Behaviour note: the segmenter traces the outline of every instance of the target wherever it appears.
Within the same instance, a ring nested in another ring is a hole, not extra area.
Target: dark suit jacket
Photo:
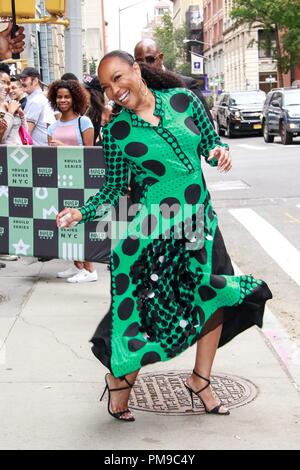
[[[199,98],[203,105],[212,124],[214,125],[213,118],[210,111],[206,100],[201,91],[200,87],[197,82],[194,78],[181,75],[180,74],[180,78],[184,81],[186,88],[190,90]]]

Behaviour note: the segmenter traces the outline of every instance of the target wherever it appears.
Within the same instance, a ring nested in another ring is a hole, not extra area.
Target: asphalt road
[[[273,144],[266,144],[261,136],[228,139],[224,138],[223,141],[229,144],[234,167],[228,174],[220,174],[216,169],[204,164],[203,168],[211,194],[214,206],[219,218],[220,227],[228,250],[233,260],[242,271],[252,274],[267,281],[273,293],[274,298],[269,304],[272,311],[283,323],[290,337],[300,346],[300,297],[299,293],[300,275],[300,138],[296,138],[292,146],[283,146],[277,137]]]

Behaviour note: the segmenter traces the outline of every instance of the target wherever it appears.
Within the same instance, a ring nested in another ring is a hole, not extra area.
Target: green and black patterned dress
[[[153,91],[156,102],[154,115],[161,117],[158,126],[151,125],[129,110],[124,109],[104,130],[103,148],[107,163],[107,178],[104,187],[80,209],[85,222],[103,216],[107,211],[107,205],[117,205],[119,197],[127,192],[130,170],[135,176],[135,180],[144,187],[140,209],[129,224],[125,235],[111,251],[111,292],[112,300],[110,309],[98,327],[92,341],[94,354],[117,377],[121,377],[148,364],[173,358],[195,343],[201,336],[223,323],[220,347],[239,333],[255,324],[261,327],[265,302],[273,296],[265,282],[250,276],[235,276],[218,225],[217,217],[211,205],[210,197],[201,169],[201,157],[208,158],[209,151],[217,146],[223,146],[204,111],[201,103],[193,93],[185,89],[176,89]],[[212,166],[217,166],[217,161],[211,161]]]

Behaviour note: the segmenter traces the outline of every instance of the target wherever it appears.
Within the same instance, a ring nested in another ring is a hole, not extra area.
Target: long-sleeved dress
[[[130,170],[144,187],[139,209],[132,221],[128,224],[126,233],[111,251],[111,308],[99,325],[92,340],[94,354],[117,377],[122,377],[148,364],[173,358],[195,343],[200,337],[223,323],[222,333],[219,346],[226,343],[239,333],[255,324],[261,327],[265,301],[273,297],[266,283],[249,275],[235,277],[218,225],[217,217],[212,206],[201,168],[201,156],[207,159],[211,149],[223,145],[206,115],[201,103],[193,93],[185,89],[153,90],[156,102],[154,114],[160,118],[159,124],[155,127],[130,111],[125,109],[103,129],[103,146],[107,164],[107,178],[104,187],[80,209],[85,222],[107,214],[109,205],[117,205],[119,197],[127,191]],[[216,166],[218,161],[212,160],[210,164]]]

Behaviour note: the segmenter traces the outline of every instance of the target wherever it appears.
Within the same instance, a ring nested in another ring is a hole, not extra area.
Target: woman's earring
[[[144,91],[141,91],[141,92],[143,96],[147,96],[148,94],[149,89],[148,88],[146,83],[144,79],[141,76],[140,89],[142,88],[142,83],[144,86]]]

